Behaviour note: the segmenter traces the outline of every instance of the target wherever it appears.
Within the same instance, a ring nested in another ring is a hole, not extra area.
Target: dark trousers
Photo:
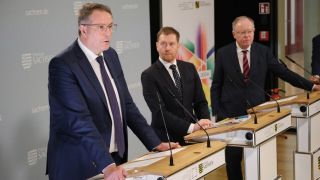
[[[235,147],[227,146],[225,150],[226,172],[227,171],[228,180],[243,180],[242,170],[242,166],[243,148],[241,147]],[[223,117],[218,115],[217,118],[217,122],[222,120],[227,117]],[[243,113],[246,114],[246,112]]]
[[[226,168],[227,172],[228,180],[243,180],[242,169],[242,165],[241,165],[243,153],[243,148],[241,147],[233,147],[227,146],[225,152]]]

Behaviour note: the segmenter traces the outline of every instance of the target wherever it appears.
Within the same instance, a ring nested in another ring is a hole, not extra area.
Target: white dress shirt
[[[109,152],[115,152],[118,150],[117,147],[115,140],[115,132],[114,121],[109,101],[105,87],[103,83],[102,76],[100,70],[100,66],[96,59],[96,58],[101,55],[102,56],[104,55],[102,53],[98,55],[95,54],[89,49],[78,39],[78,43],[80,47],[86,56],[94,71],[97,77],[105,95],[108,107],[108,108],[112,122],[111,135],[110,139],[110,143]],[[122,118],[122,114],[121,110],[119,94],[113,79],[107,66],[104,61],[105,68],[109,77],[110,77],[111,82],[116,95],[120,112],[121,120]]]

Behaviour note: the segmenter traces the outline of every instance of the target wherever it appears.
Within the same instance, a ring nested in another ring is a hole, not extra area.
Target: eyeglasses
[[[117,24],[112,23],[108,25],[104,24],[82,24],[80,25],[92,27],[96,27],[102,32],[111,31],[115,31],[117,27]]]
[[[252,30],[240,31],[242,32],[235,32],[241,35],[242,36],[244,36],[248,34],[249,35],[250,35],[254,32],[253,28]]]

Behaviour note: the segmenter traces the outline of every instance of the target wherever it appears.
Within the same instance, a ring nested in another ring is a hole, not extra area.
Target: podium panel
[[[295,118],[297,119],[297,151],[299,152],[308,153],[315,152],[320,146],[320,139],[319,141],[320,133],[320,129],[319,131],[320,123],[320,112],[316,113],[318,114],[311,115],[313,116],[303,118],[299,117]]]
[[[257,120],[257,124],[252,123],[254,122],[253,117],[245,121],[235,124],[225,123],[228,125],[209,129],[207,131],[211,140],[222,140],[227,142],[228,146],[236,146],[244,148],[244,152],[245,174],[246,180],[260,180],[279,179],[282,177],[277,175],[277,159],[276,136],[291,127],[291,114],[289,109],[282,108],[280,112],[274,111],[258,116]],[[184,137],[186,141],[194,141],[201,142],[206,141],[207,138],[204,132],[198,131]]]
[[[303,153],[295,152],[294,155],[294,160],[295,164],[294,169],[294,174],[295,180],[304,180],[308,179],[312,180],[316,180],[320,178],[320,150],[316,151],[318,152],[312,153]]]
[[[301,94],[297,96],[287,98],[279,100],[278,101],[281,106],[290,107],[292,108],[292,117],[296,122],[297,136],[296,145],[297,143],[296,151],[294,154],[294,167],[295,171],[294,175],[296,180],[316,179],[320,178],[320,160],[319,156],[320,142],[319,138],[320,136],[320,92],[317,91],[310,94]],[[257,111],[269,111],[273,109],[276,105],[272,102],[268,102],[253,108]]]
[[[250,169],[250,171],[245,170],[245,179],[257,179],[258,176],[260,180],[270,180],[270,177],[277,177],[277,151],[275,147],[276,147],[276,138],[273,138],[266,142],[265,142],[260,146],[249,148],[244,148],[244,159],[246,159],[244,165],[245,165],[245,169]],[[265,168],[267,167],[274,167],[272,168]],[[260,157],[260,159],[256,158]]]
[[[226,143],[218,141],[211,141],[211,147],[207,147],[207,143],[199,143],[186,146],[173,150],[173,155],[174,165],[172,166],[169,165],[170,151],[154,153],[149,153],[141,157],[128,162],[122,165],[127,170],[128,174],[127,180],[156,180],[160,179],[175,180],[179,179],[186,180],[195,180],[200,178],[204,176],[210,172],[225,164],[225,149]],[[101,174],[88,179],[91,180],[99,180],[103,179],[103,175]]]

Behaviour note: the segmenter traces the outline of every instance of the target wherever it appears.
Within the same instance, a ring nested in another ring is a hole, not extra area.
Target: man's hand
[[[320,83],[320,77],[317,75],[313,75],[315,76],[312,76],[308,79],[313,83],[319,85]]]
[[[169,143],[163,143],[163,142],[155,148],[157,151],[165,151],[170,149]],[[180,147],[179,143],[175,142],[170,142],[170,144],[172,149],[180,148],[181,146]]]
[[[205,129],[207,129],[213,127],[213,124],[211,120],[207,119],[200,119],[194,126],[193,132],[194,132],[200,129],[200,125],[199,127],[198,123]]]
[[[125,180],[126,176],[127,178],[127,173],[125,169],[121,166],[116,166],[115,164],[111,164],[113,165],[110,165],[106,168],[105,168],[103,172],[104,176],[104,180]]]
[[[314,85],[312,89],[312,91],[320,91],[320,85]]]

